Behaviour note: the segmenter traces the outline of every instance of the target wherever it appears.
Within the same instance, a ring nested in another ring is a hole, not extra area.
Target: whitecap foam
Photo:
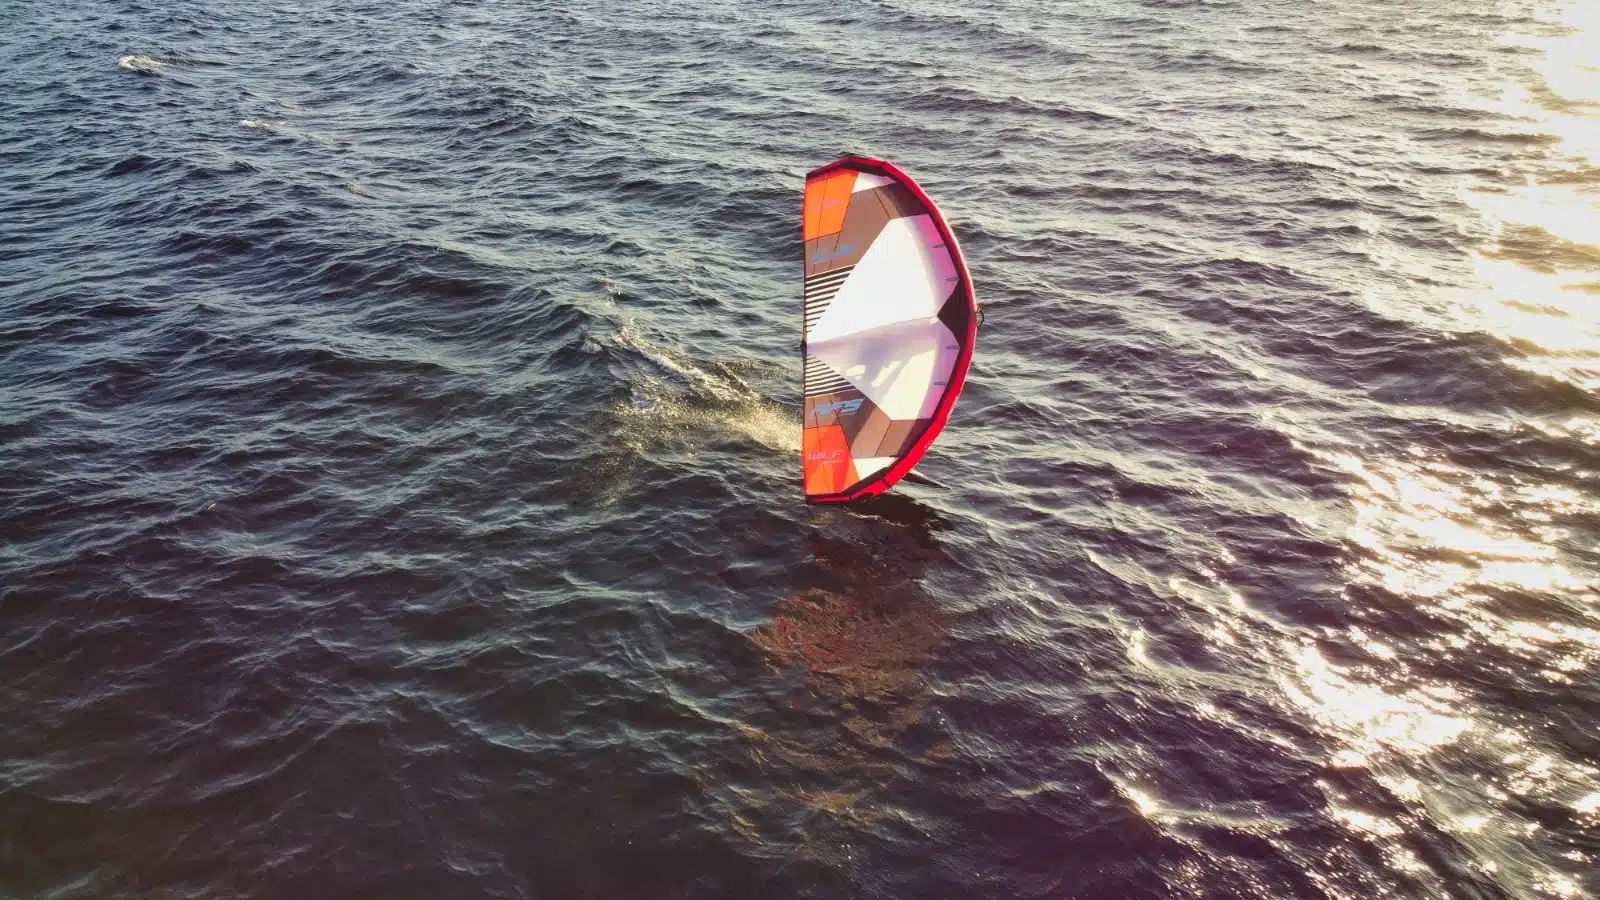
[[[635,451],[641,453],[651,440],[685,436],[712,424],[740,434],[774,450],[800,452],[801,424],[794,412],[770,400],[729,371],[714,371],[701,367],[684,354],[651,342],[631,317],[623,320],[614,339],[617,345],[638,353],[658,370],[655,374],[647,374],[634,386],[632,402],[619,404],[615,410]]]
[[[125,55],[120,58],[119,67],[125,70],[141,74],[152,75],[159,74],[165,64],[160,60],[149,56]]]

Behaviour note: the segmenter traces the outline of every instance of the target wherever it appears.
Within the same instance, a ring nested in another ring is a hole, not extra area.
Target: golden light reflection
[[[1574,112],[1553,111],[1540,103],[1532,91],[1514,81],[1506,80],[1501,84],[1499,96],[1472,104],[1485,111],[1497,113],[1534,126],[1538,132],[1556,139],[1561,150],[1575,159],[1586,161],[1591,164],[1600,163],[1600,122],[1578,110]],[[1563,82],[1560,70],[1543,66],[1535,66],[1536,71],[1555,93],[1554,84]]]
[[[1545,873],[1537,879],[1536,886],[1546,893],[1563,898],[1572,898],[1582,896],[1576,879],[1562,874],[1553,873]]]
[[[1600,7],[1590,3],[1574,3],[1565,6],[1540,10],[1539,17],[1548,23],[1568,29],[1568,33],[1558,37],[1538,39],[1535,45],[1544,52],[1534,65],[1540,73],[1549,89],[1566,101],[1573,102],[1600,103],[1600,55],[1596,54],[1593,35],[1600,32]]]
[[[1434,462],[1411,460],[1372,465],[1348,454],[1325,454],[1328,461],[1361,479],[1356,489],[1355,519],[1347,537],[1368,552],[1358,564],[1368,577],[1396,594],[1420,597],[1462,596],[1463,588],[1490,586],[1535,591],[1588,589],[1588,585],[1556,560],[1557,552],[1550,544],[1506,531],[1479,514],[1475,506],[1507,499],[1493,482],[1472,483],[1468,473]]]
[[[1600,389],[1600,273],[1551,267],[1549,271],[1536,271],[1512,261],[1475,251],[1469,255],[1484,290],[1462,292],[1453,299],[1453,316],[1457,327],[1467,327],[1542,350],[1543,354],[1506,360],[1514,366],[1571,383],[1587,390]],[[1492,211],[1529,213],[1535,205],[1545,213],[1539,227],[1584,228],[1586,219],[1593,217],[1593,238],[1600,241],[1600,207],[1586,208],[1580,213],[1575,206],[1562,207],[1548,201],[1516,207],[1515,201],[1479,196],[1478,205],[1489,216]]]
[[[1386,748],[1419,755],[1455,741],[1474,724],[1467,718],[1453,714],[1453,692],[1444,687],[1412,688],[1396,695],[1349,678],[1345,670],[1326,661],[1315,647],[1303,646],[1296,655],[1299,679],[1282,685],[1290,697],[1327,726],[1348,736],[1357,752],[1367,756]]]
[[[1148,817],[1157,814],[1161,808],[1161,804],[1149,793],[1127,785],[1121,785],[1122,792],[1133,802],[1143,815]]]
[[[1565,185],[1540,184],[1536,178],[1528,177],[1524,185],[1505,193],[1468,192],[1463,199],[1481,213],[1490,218],[1491,229],[1503,234],[1503,224],[1508,223],[1534,227],[1576,245],[1600,246],[1600,197]]]
[[[1377,780],[1390,790],[1397,797],[1410,802],[1418,802],[1422,801],[1421,786],[1419,780],[1414,777],[1399,777],[1378,775]]]
[[[1382,837],[1388,837],[1397,836],[1402,833],[1401,829],[1388,820],[1355,809],[1335,809],[1331,812],[1335,818],[1348,826],[1367,833]]]
[[[1559,684],[1588,679],[1600,665],[1600,627],[1565,619],[1562,610],[1590,607],[1600,596],[1595,585],[1564,565],[1558,546],[1572,535],[1560,523],[1600,512],[1596,499],[1570,489],[1491,478],[1443,461],[1419,447],[1397,457],[1361,457],[1349,452],[1313,451],[1352,476],[1353,518],[1347,535],[1356,551],[1348,570],[1353,580],[1377,585],[1458,625],[1435,640],[1443,652],[1470,654],[1492,647],[1528,664],[1528,674]],[[1415,678],[1403,651],[1352,624],[1344,633],[1350,647],[1361,650],[1365,663],[1335,665],[1310,641],[1289,647],[1297,670],[1282,686],[1290,698],[1344,740],[1328,762],[1335,768],[1365,768],[1399,800],[1427,815],[1474,849],[1476,869],[1537,896],[1582,897],[1577,880],[1553,860],[1528,851],[1545,840],[1536,826],[1507,811],[1514,798],[1536,797],[1569,804],[1583,816],[1600,810],[1594,770],[1552,752],[1507,726],[1488,731],[1479,725],[1484,716],[1452,687]],[[1449,746],[1484,758],[1496,775],[1463,794],[1462,785],[1431,778],[1425,784],[1410,761]],[[1380,843],[1390,864],[1404,871],[1403,819],[1389,819],[1337,802],[1329,814],[1353,833]],[[1526,599],[1513,617],[1494,599],[1508,594]],[[1561,426],[1564,436],[1581,433]]]
[[[1581,601],[1600,599],[1596,585],[1573,572],[1560,561],[1555,546],[1564,536],[1562,530],[1547,524],[1552,517],[1521,514],[1554,511],[1571,517],[1595,513],[1595,503],[1568,490],[1528,487],[1505,489],[1450,466],[1418,457],[1402,461],[1366,462],[1347,454],[1329,454],[1328,459],[1361,479],[1355,490],[1355,518],[1347,537],[1364,551],[1350,569],[1359,580],[1377,584],[1396,595],[1430,603],[1456,614],[1465,630],[1448,636],[1444,645],[1453,650],[1467,650],[1475,640],[1509,651],[1534,663],[1537,675],[1552,683],[1571,683],[1600,667],[1600,629],[1566,622],[1508,618],[1485,607],[1490,589],[1509,590],[1536,597],[1566,597]],[[1352,627],[1349,638],[1375,660],[1395,659],[1394,650]],[[1508,506],[1521,511],[1491,519],[1478,511],[1491,506],[1503,512]]]
[[[1538,168],[1521,174],[1526,183],[1513,189],[1464,189],[1461,198],[1481,215],[1490,237],[1470,258],[1483,289],[1454,295],[1450,327],[1484,331],[1536,351],[1506,360],[1517,368],[1590,390],[1600,390],[1600,272],[1595,264],[1600,256],[1600,187],[1585,175],[1600,165],[1600,38],[1600,3],[1572,2],[1535,10],[1539,33],[1514,30],[1501,36],[1500,44],[1532,52],[1517,55],[1519,68],[1500,83],[1498,96],[1473,102],[1476,107],[1514,120],[1513,132],[1539,134],[1552,142],[1536,156],[1530,154],[1522,164]],[[1558,242],[1545,244],[1528,239],[1526,229],[1536,229]]]
[[[1565,150],[1593,162],[1600,161],[1600,124],[1584,108],[1600,104],[1600,54],[1595,53],[1595,35],[1600,34],[1600,5],[1587,2],[1571,2],[1537,10],[1536,17],[1544,24],[1562,30],[1559,34],[1511,31],[1502,35],[1499,42],[1504,46],[1535,51],[1525,62],[1537,79],[1536,87],[1541,96],[1512,80],[1504,83],[1500,99],[1488,108],[1516,117],[1538,123],[1545,132],[1562,138]]]

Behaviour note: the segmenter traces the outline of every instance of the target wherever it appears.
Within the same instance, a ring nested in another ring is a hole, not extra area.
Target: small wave
[[[1072,106],[1060,103],[1039,102],[1012,94],[999,95],[987,94],[968,88],[941,85],[905,98],[908,105],[933,112],[945,113],[975,110],[990,114],[1019,116],[1034,119],[1042,117],[1061,122],[1070,121],[1103,126],[1127,123],[1118,114],[1084,105]]]
[[[162,73],[165,63],[161,60],[153,57],[134,55],[125,55],[120,58],[119,67],[125,70],[145,75],[157,75]]]
[[[304,131],[296,128],[287,121],[281,120],[255,119],[240,119],[239,125],[245,128],[266,131],[278,136],[303,140],[326,145],[335,143],[330,136],[320,132]]]
[[[1442,128],[1422,131],[1419,136],[1424,140],[1439,141],[1459,140],[1468,142],[1534,146],[1547,146],[1561,143],[1562,137],[1553,134],[1522,132],[1499,132],[1473,128]]]
[[[615,336],[615,346],[641,356],[650,368],[634,384],[630,401],[618,404],[614,410],[621,424],[625,445],[641,456],[652,443],[667,439],[681,439],[706,426],[740,435],[775,451],[798,452],[800,448],[800,424],[798,414],[764,397],[728,366],[715,362],[699,365],[680,353],[653,343],[631,319],[624,321]]]
[[[140,153],[135,153],[118,161],[104,170],[104,174],[111,178],[143,171],[159,163],[154,157]]]
[[[691,394],[673,392],[660,382],[635,385],[630,397],[613,405],[613,433],[600,450],[585,462],[596,481],[592,489],[597,506],[610,507],[632,492],[649,486],[639,478],[663,458],[675,458],[697,469],[702,463],[695,462],[707,446],[730,438],[760,446],[759,458],[730,463],[741,468],[754,462],[764,478],[774,478],[780,454],[800,455],[801,443],[801,415],[760,397],[742,403],[726,405],[709,404]]]
[[[746,402],[760,395],[731,373],[714,373],[706,371],[681,355],[658,345],[646,338],[632,319],[626,319],[615,336],[617,345],[640,355],[670,380],[683,383],[689,392],[699,394],[711,401],[730,404]]]

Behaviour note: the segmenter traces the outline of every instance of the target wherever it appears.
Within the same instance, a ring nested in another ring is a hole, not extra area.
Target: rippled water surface
[[[23,898],[1374,898],[1596,898],[1600,890],[1600,6],[1585,0],[995,0],[274,3],[0,0],[0,896]],[[987,315],[968,389],[916,484],[857,508],[806,508],[799,487],[800,191],[804,172],[846,151],[894,159],[941,201],[966,249]]]

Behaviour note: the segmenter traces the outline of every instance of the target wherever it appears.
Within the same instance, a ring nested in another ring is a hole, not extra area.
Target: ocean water
[[[0,898],[1600,898],[1600,6],[1588,0],[934,0],[182,2],[0,0],[0,838]],[[940,201],[964,245],[987,317],[967,390],[916,484],[856,508],[806,508],[799,487],[800,194],[804,172],[849,151],[895,160]]]

